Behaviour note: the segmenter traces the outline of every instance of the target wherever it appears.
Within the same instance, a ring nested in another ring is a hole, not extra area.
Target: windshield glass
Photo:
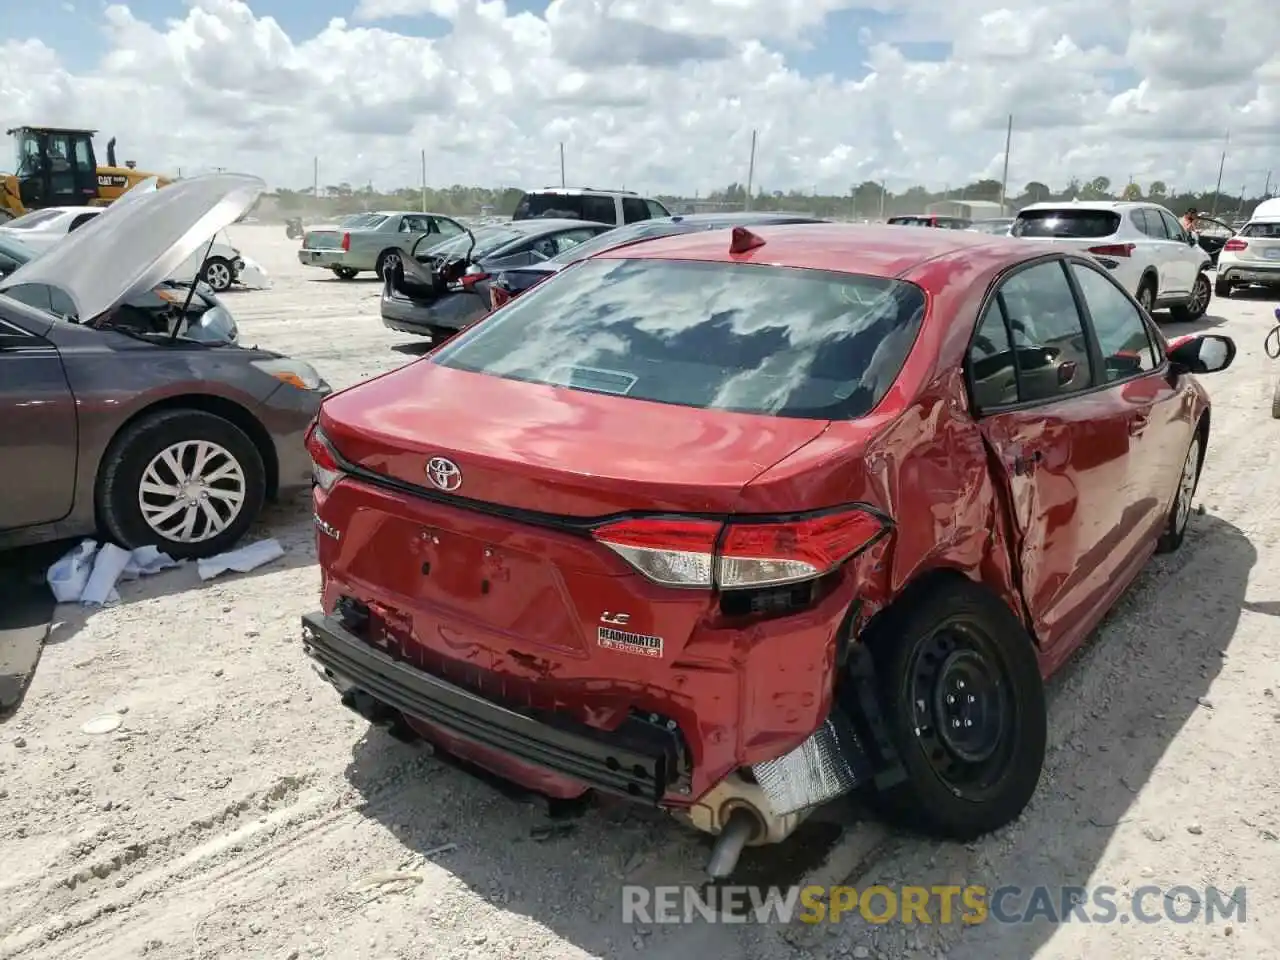
[[[874,408],[897,375],[913,343],[925,311],[926,298],[921,288],[895,279],[760,265],[636,259],[589,260],[546,281],[432,355],[430,361],[454,368],[529,382],[687,406],[803,418],[829,419],[863,416]]]
[[[1120,226],[1120,214],[1108,210],[1068,209],[1024,211],[1018,215],[1011,229],[1011,235],[1016,237],[1096,239],[1114,234]]]
[[[5,228],[14,229],[30,229],[53,220],[61,216],[61,211],[55,210],[39,210],[2,224]]]
[[[0,253],[20,263],[24,263],[36,256],[36,250],[16,239],[0,237]]]
[[[551,258],[549,262],[566,265],[580,261],[603,251],[611,249],[621,244],[633,242],[641,239],[672,235],[683,231],[673,223],[649,221],[614,229],[575,246]]]

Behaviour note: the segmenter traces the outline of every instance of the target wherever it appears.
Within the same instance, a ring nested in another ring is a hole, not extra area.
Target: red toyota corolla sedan
[[[1227,368],[1236,348],[1222,335],[1187,336],[1172,344],[1098,263],[1068,251],[966,232],[800,224],[695,233],[622,248],[575,264],[419,361],[326,399],[310,437],[324,609],[303,619],[306,650],[351,706],[375,721],[403,721],[437,745],[545,794],[569,798],[594,788],[665,808],[718,837],[710,872],[726,875],[744,843],[778,842],[816,805],[851,790],[867,791],[889,811],[943,837],[970,838],[1016,819],[1036,789],[1046,744],[1043,682],[1095,627],[1153,553],[1182,543],[1210,431],[1209,399],[1193,375]]]

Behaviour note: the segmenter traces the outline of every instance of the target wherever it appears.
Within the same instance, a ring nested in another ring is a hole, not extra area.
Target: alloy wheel
[[[1154,307],[1154,294],[1150,286],[1145,286],[1139,293],[1138,300],[1144,311],[1150,315],[1153,311]]]
[[[205,273],[207,282],[215,291],[220,292],[229,288],[232,282],[230,269],[226,264],[219,262],[214,262],[207,265]]]
[[[152,531],[168,540],[184,543],[196,543],[216,537],[228,528],[242,511],[247,487],[244,468],[226,448],[213,442],[201,440],[172,444],[154,457],[144,469],[138,492],[138,502],[143,518]]]
[[[1179,481],[1175,518],[1175,529],[1179,534],[1184,530],[1189,520],[1196,487],[1199,462],[1200,442],[1198,434],[1192,442],[1182,469]]]
[[[1187,305],[1188,309],[1191,313],[1203,313],[1207,307],[1210,291],[1209,281],[1205,276],[1199,276],[1194,286],[1191,297]]]

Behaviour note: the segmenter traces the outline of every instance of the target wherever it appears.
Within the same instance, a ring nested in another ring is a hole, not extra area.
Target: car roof
[[[1093,200],[1084,201],[1076,200],[1066,200],[1062,201],[1047,201],[1030,204],[1019,211],[1020,214],[1028,211],[1073,209],[1109,211],[1142,207],[1156,207],[1164,209],[1162,205],[1151,201]]]
[[[1045,254],[1045,248],[1022,240],[962,231],[904,231],[887,225],[819,224],[762,225],[750,231],[765,240],[764,245],[734,256],[729,250],[729,235],[722,231],[699,231],[652,239],[636,245],[603,251],[590,259],[652,259],[747,263],[826,270],[886,277],[899,277],[928,261],[961,253],[978,267],[1000,268]]]

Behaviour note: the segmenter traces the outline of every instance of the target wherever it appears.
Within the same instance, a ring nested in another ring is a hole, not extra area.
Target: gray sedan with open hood
[[[136,307],[162,287],[165,301],[176,300],[165,278],[250,208],[266,185],[255,177],[221,174],[183,180],[118,202],[49,251],[0,280],[0,460],[23,468],[0,471],[0,548],[95,533],[128,548],[152,544],[176,559],[224,552],[244,534],[266,499],[310,483],[310,463],[302,437],[329,387],[311,366],[272,352],[191,334],[189,312],[174,301],[172,311]]]

